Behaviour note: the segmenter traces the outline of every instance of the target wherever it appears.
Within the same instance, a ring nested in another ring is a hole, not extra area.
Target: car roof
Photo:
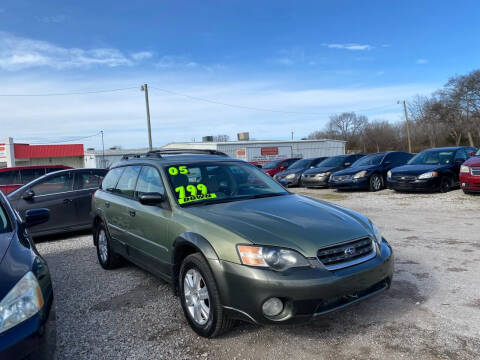
[[[19,166],[3,168],[0,168],[0,172],[7,171],[25,170],[32,169],[41,169],[45,168],[50,169],[54,168],[63,169],[72,169],[71,167],[63,165],[36,165],[32,166]]]
[[[463,149],[470,149],[474,147],[466,146],[457,146],[455,147],[442,147],[432,148],[421,150],[424,151],[449,151]]]

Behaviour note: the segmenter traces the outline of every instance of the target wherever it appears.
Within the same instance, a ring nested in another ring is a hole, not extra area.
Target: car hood
[[[277,177],[281,176],[285,176],[291,174],[298,174],[302,173],[305,169],[290,169],[292,170],[287,170],[280,172],[276,174]]]
[[[367,170],[368,171],[373,170],[378,168],[378,166],[376,165],[366,165],[364,166],[360,166],[352,167],[342,170],[335,172],[335,175],[352,175],[357,173],[361,171]]]
[[[361,237],[371,235],[370,225],[365,217],[355,212],[321,201],[298,195],[292,194],[288,195],[268,198],[245,200],[187,208],[184,209],[191,214],[222,227],[255,244],[284,247],[294,249],[308,257],[315,257],[319,248]]]
[[[434,171],[438,171],[446,169],[450,167],[450,165],[426,165],[420,164],[418,165],[402,165],[404,166],[397,167],[392,170],[392,174],[416,175],[419,175],[427,172]]]
[[[464,161],[463,165],[472,166],[476,166],[474,167],[480,166],[480,156],[473,156],[465,162]]]
[[[338,170],[336,169],[341,169],[338,167],[314,167],[316,168],[309,169],[304,172],[304,174],[317,174],[327,172],[332,172]]]

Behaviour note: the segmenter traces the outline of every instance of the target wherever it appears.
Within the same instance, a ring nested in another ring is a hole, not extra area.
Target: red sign
[[[261,155],[263,156],[267,156],[278,155],[278,147],[262,147],[261,150]]]

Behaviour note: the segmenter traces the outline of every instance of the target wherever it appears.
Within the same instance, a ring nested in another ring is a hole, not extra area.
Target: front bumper
[[[470,174],[460,173],[460,183],[461,189],[465,191],[476,192],[480,192],[480,176],[475,176]]]
[[[375,258],[353,266],[333,271],[326,270],[316,258],[311,260],[312,267],[292,269],[284,272],[276,272],[271,270],[250,267],[225,261],[214,261],[210,263],[221,294],[221,299],[225,309],[232,317],[256,323],[297,323],[309,321],[317,316],[339,309],[374,295],[389,287],[392,279],[394,266],[393,253],[388,243],[383,240]],[[273,318],[267,318],[262,314],[262,304],[271,297],[277,297],[283,300],[285,306],[281,314]]]
[[[433,191],[438,191],[440,188],[440,177],[433,178],[422,180],[417,180],[405,181],[388,179],[387,184],[388,188],[398,191],[426,191],[424,192]]]
[[[53,359],[55,354],[56,340],[56,328],[55,313],[52,309],[53,303],[52,301],[49,307],[18,325],[8,330],[3,334],[0,335],[0,359],[11,360],[19,360],[29,356],[33,359],[37,360],[42,360]]]
[[[301,186],[306,187],[328,187],[328,183],[329,181],[330,175],[326,175],[322,177],[310,176],[302,176],[300,182]]]
[[[277,178],[276,180],[281,184],[286,187],[291,186],[298,186],[300,182],[300,177],[295,177],[291,179],[281,178]]]
[[[339,189],[368,189],[369,185],[369,182],[367,177],[363,177],[363,178],[354,179],[350,179],[341,181],[334,181],[330,180],[328,185],[332,188]]]

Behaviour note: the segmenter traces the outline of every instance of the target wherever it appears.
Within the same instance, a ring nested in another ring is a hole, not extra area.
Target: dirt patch
[[[322,194],[315,196],[315,197],[326,200],[343,200],[348,199],[348,196],[339,194]]]
[[[453,272],[465,272],[469,270],[467,269],[455,267],[451,267],[446,269],[448,270],[446,271]]]
[[[384,294],[389,297],[400,300],[412,303],[423,302],[427,299],[420,292],[416,284],[410,282],[405,280],[397,280],[393,281],[391,289]]]

